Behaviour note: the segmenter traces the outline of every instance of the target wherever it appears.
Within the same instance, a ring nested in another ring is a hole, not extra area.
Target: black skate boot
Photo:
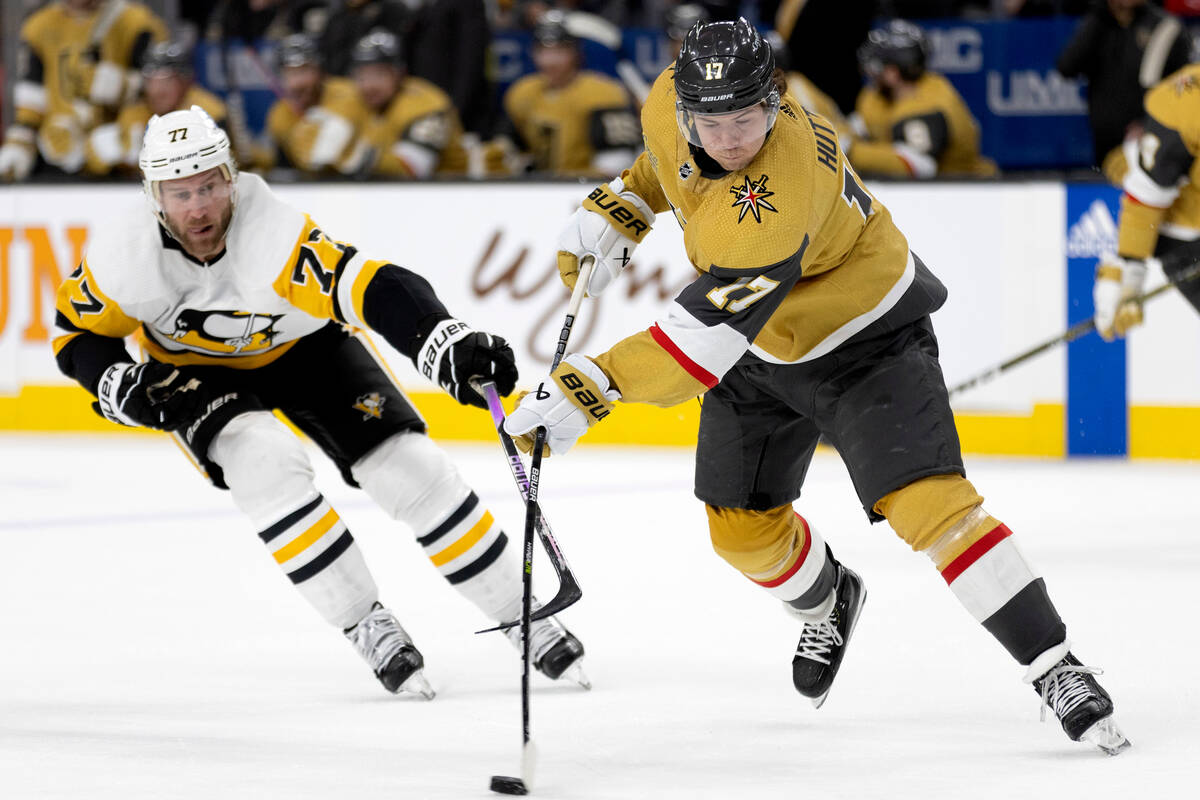
[[[555,617],[531,622],[530,653],[531,659],[537,670],[554,681],[564,677],[577,683],[585,689],[591,689],[590,681],[581,667],[585,649],[579,639],[562,625]],[[504,629],[505,633],[518,651],[521,646],[521,629],[519,625]]]
[[[423,658],[406,632],[392,613],[376,601],[369,613],[353,627],[345,630],[344,634],[368,663],[386,690],[392,693],[413,692],[421,695],[427,699],[431,699],[436,695],[423,674]]]
[[[1052,709],[1069,738],[1074,741],[1083,741],[1096,746],[1109,755],[1117,755],[1130,747],[1130,742],[1119,729],[1113,717],[1114,706],[1109,695],[1099,684],[1094,676],[1103,673],[1100,669],[1085,666],[1068,651],[1052,668],[1031,682],[1042,700],[1041,718],[1044,722],[1047,707]]]
[[[825,701],[843,658],[846,647],[855,627],[866,596],[865,586],[859,575],[834,560],[836,575],[834,606],[826,620],[818,623],[806,622],[792,662],[794,687],[804,696],[810,698],[815,708],[820,708]],[[827,557],[833,559],[832,552],[827,548]]]

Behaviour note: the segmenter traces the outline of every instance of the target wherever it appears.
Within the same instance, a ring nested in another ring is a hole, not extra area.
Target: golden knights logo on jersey
[[[377,392],[371,392],[358,398],[353,408],[363,413],[363,420],[380,419],[382,415],[382,410],[387,398],[382,396]]]
[[[730,207],[739,209],[738,224],[742,221],[748,211],[753,215],[755,222],[761,223],[761,211],[769,211],[778,213],[778,211],[766,198],[776,194],[766,189],[768,175],[762,174],[758,181],[752,181],[748,175],[744,177],[742,186],[732,185],[728,191],[736,197]]]
[[[263,314],[251,312],[216,310],[212,311],[184,309],[174,319],[174,328],[169,335],[173,341],[210,353],[238,354],[269,350],[273,345],[278,332],[275,326],[282,315]]]

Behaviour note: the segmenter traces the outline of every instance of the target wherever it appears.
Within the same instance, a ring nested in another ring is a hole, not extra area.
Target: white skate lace
[[[377,674],[405,645],[412,645],[412,640],[392,613],[382,606],[378,606],[366,615],[357,625],[345,631],[347,637],[371,667]]]
[[[1082,674],[1103,674],[1101,669],[1080,665],[1065,664],[1051,669],[1043,679],[1041,685],[1041,699],[1040,720],[1044,721],[1047,708],[1052,709],[1060,721],[1076,707],[1094,694]]]
[[[828,657],[832,647],[836,646],[840,647],[843,643],[843,639],[837,628],[837,613],[835,609],[826,621],[815,624],[805,624],[797,649],[796,656],[829,665],[830,661]]]
[[[552,617],[545,619],[531,622],[530,645],[531,661],[537,664],[551,648],[566,636],[566,629]],[[521,629],[519,625],[505,629],[505,634],[518,649],[521,647]]]

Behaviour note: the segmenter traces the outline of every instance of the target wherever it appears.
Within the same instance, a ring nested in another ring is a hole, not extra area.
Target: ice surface
[[[1004,651],[961,609],[924,557],[910,553],[885,525],[868,526],[837,457],[818,454],[799,508],[864,578],[871,592],[831,701],[817,712],[790,686],[790,659],[800,626],[710,551],[702,506],[691,496],[692,458],[687,451],[583,448],[545,462],[543,504],[586,595],[564,618],[585,643],[593,692],[534,678],[532,725],[540,756],[534,796],[556,798],[1159,798],[1195,796],[1200,710],[1193,669],[1200,651],[1195,615],[1200,548],[1193,498],[1200,487],[1200,464],[969,459],[969,475],[1047,581],[1084,663],[1100,666],[1133,749],[1115,759],[1067,740],[1055,722],[1038,723],[1038,699]],[[485,798],[491,774],[515,774],[520,755],[519,659],[502,635],[473,636],[486,621],[441,580],[404,528],[386,518],[317,456],[319,484],[356,534],[388,603],[421,647],[438,698],[431,702],[387,696],[342,637],[305,606],[225,494],[210,489],[168,440],[130,435],[91,437],[0,436],[0,653],[0,798],[351,798]],[[467,477],[517,540],[522,512],[499,446],[450,446]],[[553,576],[542,559],[538,579]]]

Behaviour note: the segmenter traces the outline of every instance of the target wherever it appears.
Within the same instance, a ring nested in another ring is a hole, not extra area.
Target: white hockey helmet
[[[158,186],[161,182],[199,174],[219,167],[231,185],[231,200],[236,207],[236,188],[237,168],[228,136],[200,106],[193,105],[188,109],[152,116],[147,125],[139,157],[139,166],[142,173],[144,190],[156,216],[165,225],[166,221]]]

